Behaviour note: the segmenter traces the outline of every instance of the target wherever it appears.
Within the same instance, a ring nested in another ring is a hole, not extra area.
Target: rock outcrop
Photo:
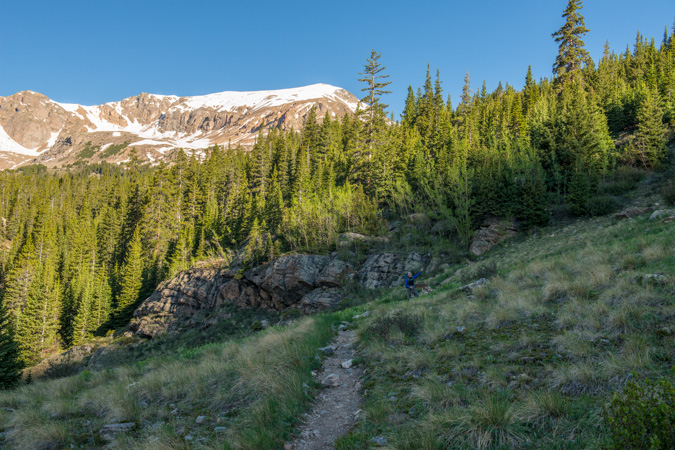
[[[359,272],[359,283],[365,287],[372,289],[376,288],[393,287],[403,285],[404,276],[409,271],[418,271],[431,261],[431,254],[427,253],[423,254],[413,252],[408,254],[392,253],[383,253],[371,255],[364,263]]]
[[[210,267],[197,267],[181,273],[171,280],[161,283],[152,295],[136,309],[129,329],[137,335],[150,338],[166,332],[176,331],[199,313],[209,314],[226,304],[241,308],[259,308],[278,311],[295,309],[302,314],[311,314],[326,310],[338,304],[345,297],[342,288],[347,280],[354,279],[366,288],[396,287],[402,285],[406,271],[417,271],[431,263],[431,255],[412,252],[408,254],[384,253],[371,255],[357,272],[352,265],[338,259],[336,252],[332,256],[300,254],[284,255],[266,264],[250,269],[242,274],[235,271]]]
[[[620,219],[626,219],[642,215],[652,211],[654,208],[646,207],[642,207],[630,206],[615,214],[615,218]]]
[[[650,221],[659,220],[664,220],[668,222],[672,222],[675,218],[675,209],[661,209],[653,212],[649,218]]]
[[[338,288],[348,279],[354,276],[354,269],[348,264],[328,255],[284,255],[269,263],[250,270],[238,277],[233,271],[208,268],[195,268],[182,273],[173,279],[160,284],[156,291],[136,309],[130,329],[138,335],[151,338],[163,332],[175,330],[177,325],[200,311],[211,311],[226,303],[241,308],[261,308],[280,311],[295,307],[303,314],[316,313],[336,305],[343,297]]]
[[[505,239],[513,237],[518,233],[518,227],[514,221],[498,220],[491,220],[486,223],[486,225],[477,230],[474,235],[469,250],[475,256],[480,256]]]

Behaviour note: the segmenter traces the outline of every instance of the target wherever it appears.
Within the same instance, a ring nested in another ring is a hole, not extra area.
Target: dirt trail
[[[334,342],[329,346],[334,350],[334,354],[328,355],[324,361],[322,370],[318,372],[316,378],[325,385],[337,384],[322,389],[316,399],[312,408],[304,417],[296,438],[284,446],[284,450],[314,450],[333,449],[335,440],[348,432],[357,422],[361,413],[362,398],[360,393],[361,387],[362,367],[345,368],[350,360],[356,357],[354,347],[355,335],[351,330],[339,331]]]

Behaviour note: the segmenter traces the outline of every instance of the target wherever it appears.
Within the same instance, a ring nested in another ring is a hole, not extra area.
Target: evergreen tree
[[[168,243],[174,233],[175,224],[172,223],[176,214],[175,209],[177,192],[176,193],[169,173],[166,168],[162,165],[153,173],[151,185],[148,192],[147,201],[141,221],[141,228],[145,241],[152,249],[150,253],[155,261],[162,258],[167,250]]]
[[[468,71],[467,72],[464,79],[464,84],[461,97],[460,104],[458,107],[458,113],[460,116],[464,116],[468,115],[470,109],[472,104],[472,93],[471,88],[470,75]]]
[[[364,67],[365,71],[358,73],[364,77],[357,80],[368,85],[360,90],[366,91],[367,95],[360,100],[365,104],[367,108],[362,112],[365,116],[366,144],[370,149],[372,147],[376,132],[385,122],[385,115],[384,110],[389,106],[380,102],[381,96],[392,92],[384,89],[392,82],[383,80],[390,76],[381,73],[387,68],[382,66],[379,60],[382,55],[373,50]]]
[[[142,276],[144,263],[143,259],[141,242],[139,228],[137,227],[133,234],[121,273],[121,292],[117,299],[115,310],[114,324],[115,328],[122,326],[128,321],[142,289]]]
[[[537,92],[538,94],[536,83],[532,75],[531,66],[530,64],[527,71],[526,78],[523,93],[524,98],[523,101],[524,114],[527,115],[536,101],[537,101]]]
[[[24,364],[20,361],[19,348],[14,338],[14,327],[9,312],[5,306],[4,302],[0,300],[0,389],[5,389],[10,388],[16,384],[20,378]]]
[[[643,100],[640,105],[637,118],[637,129],[630,143],[628,151],[628,155],[629,160],[643,167],[654,167],[660,165],[665,158],[666,154],[666,135],[667,127],[662,123],[663,112],[658,102],[658,95],[650,89],[646,88]]]
[[[167,274],[169,277],[173,277],[180,272],[188,269],[192,263],[191,252],[188,243],[188,238],[186,230],[182,230],[179,234],[176,241],[168,255],[168,265]]]
[[[468,167],[468,159],[466,146],[459,153],[457,161],[449,170],[449,190],[453,205],[453,218],[460,242],[464,245],[468,247],[473,232],[471,216],[473,203],[471,181],[474,172]]]
[[[284,206],[283,193],[278,179],[278,175],[276,167],[272,175],[269,198],[265,205],[264,219],[268,225],[269,229],[273,234],[277,232],[278,228],[282,221]]]
[[[569,0],[563,15],[565,19],[565,24],[557,31],[552,35],[559,46],[558,54],[555,62],[553,66],[553,72],[556,78],[556,83],[560,86],[565,86],[570,82],[583,83],[581,72],[584,65],[589,63],[590,59],[589,53],[585,50],[582,38],[589,30],[585,27],[584,18],[580,13],[580,9],[583,7],[582,0]]]
[[[60,285],[54,270],[54,261],[50,260],[40,267],[35,280],[30,287],[29,294],[17,326],[16,339],[19,344],[22,360],[29,364],[37,362],[43,357],[57,350],[58,346],[59,317],[60,307]]]
[[[592,189],[589,175],[584,166],[581,160],[577,160],[577,162],[569,183],[567,194],[565,198],[570,212],[576,216],[583,216],[588,214],[588,206],[592,193]]]
[[[552,144],[554,150],[553,161],[549,166],[557,165],[566,176],[574,169],[578,158],[589,168],[592,173],[601,174],[605,172],[609,164],[614,145],[610,137],[606,119],[601,110],[583,90],[579,84],[575,83],[562,93],[556,118],[554,131],[556,135]]]
[[[528,163],[524,176],[516,209],[516,215],[523,225],[523,229],[527,229],[538,226],[543,226],[547,224],[549,220],[547,209],[547,196],[545,182],[545,175],[539,161]]]
[[[405,128],[409,128],[414,127],[417,116],[417,107],[415,95],[411,85],[409,86],[404,108],[404,109],[401,115],[401,125]]]
[[[17,324],[24,309],[27,301],[29,292],[37,271],[37,263],[35,257],[35,248],[33,243],[32,236],[29,236],[21,251],[16,263],[8,275],[7,278],[3,295],[3,301],[11,316],[14,324]]]
[[[112,309],[112,292],[108,275],[102,270],[100,270],[95,277],[94,283],[92,303],[92,319],[88,331],[94,333],[101,330],[101,329],[109,320]]]

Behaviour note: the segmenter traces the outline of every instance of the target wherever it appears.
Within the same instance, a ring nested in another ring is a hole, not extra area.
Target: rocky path
[[[341,330],[332,344],[320,350],[327,355],[322,368],[316,375],[324,387],[317,397],[312,409],[305,416],[296,438],[284,446],[284,450],[312,450],[333,449],[335,440],[348,432],[358,420],[361,413],[362,398],[360,393],[362,371],[362,367],[352,367],[352,361],[355,357],[355,333],[350,330]]]

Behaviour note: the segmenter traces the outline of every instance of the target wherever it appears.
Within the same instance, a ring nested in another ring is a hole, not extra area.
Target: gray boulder
[[[300,312],[304,314],[311,314],[326,310],[338,304],[344,297],[339,288],[318,288],[303,297],[300,303]]]
[[[664,219],[670,219],[675,217],[675,209],[661,209],[653,212],[649,218],[650,221]]]
[[[413,252],[408,254],[390,253],[383,253],[371,255],[364,263],[359,272],[359,280],[360,284],[369,289],[402,286],[405,275],[408,271],[418,271],[431,261],[431,256],[429,253],[421,254]]]
[[[127,422],[125,423],[117,423],[104,425],[104,426],[99,433],[102,438],[109,441],[114,439],[115,435],[128,432],[133,430],[137,425],[133,422]]]
[[[487,285],[488,284],[488,280],[486,278],[482,278],[478,280],[466,285],[461,287],[461,290],[466,293],[469,294],[473,293],[473,291],[477,288],[483,287]]]
[[[375,236],[369,236],[357,233],[351,232],[347,232],[339,235],[338,238],[338,246],[345,247],[351,245],[355,243],[386,243],[390,241],[387,237]]]
[[[286,255],[274,260],[270,263],[252,269],[245,273],[244,277],[255,285],[277,298],[283,306],[289,306],[299,300],[317,287],[316,281],[320,273],[330,260],[329,256],[317,255]]]
[[[498,220],[494,219],[486,222],[486,225],[477,230],[474,235],[469,250],[473,255],[478,256],[483,254],[499,243],[506,239],[516,236],[518,228],[514,220]]]

